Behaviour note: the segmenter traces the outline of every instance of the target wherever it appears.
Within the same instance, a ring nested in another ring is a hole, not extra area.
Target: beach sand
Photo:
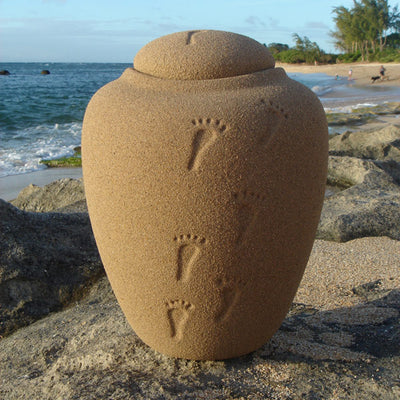
[[[61,178],[72,178],[77,179],[82,177],[82,168],[48,168],[45,169],[29,173],[8,176],[0,178],[0,198],[7,201],[15,199],[21,190],[31,184],[39,186],[43,186]]]
[[[333,76],[339,75],[341,79],[345,78],[347,81],[349,69],[352,69],[352,77],[354,82],[358,85],[371,85],[371,76],[379,76],[379,70],[382,63],[351,63],[339,64],[317,65],[293,64],[286,64],[277,62],[276,67],[283,67],[287,73],[324,73]],[[373,84],[377,86],[400,86],[400,64],[396,63],[390,63],[386,64],[383,64],[386,70],[385,74],[388,79],[382,81],[378,80]]]

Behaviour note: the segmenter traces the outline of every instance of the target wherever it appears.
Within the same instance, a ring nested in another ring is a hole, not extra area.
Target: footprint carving
[[[236,242],[238,245],[244,242],[256,223],[259,211],[259,207],[265,199],[265,196],[251,191],[244,190],[233,194],[233,196],[239,207],[238,211],[239,233]]]
[[[165,304],[167,311],[167,316],[170,327],[170,333],[171,337],[179,341],[183,338],[184,329],[191,312],[194,310],[194,305],[182,299],[166,301]]]
[[[198,30],[194,30],[196,31],[190,31],[187,33],[186,44],[186,45],[190,45],[195,43],[194,36],[195,35],[200,33],[204,31]]]
[[[187,281],[190,277],[192,269],[199,256],[201,252],[201,247],[206,243],[206,239],[197,235],[186,234],[188,235],[182,235],[174,237],[174,241],[179,244],[177,252],[177,262],[176,277],[177,281]]]
[[[221,278],[215,281],[220,295],[221,303],[219,309],[215,316],[215,322],[221,322],[227,319],[231,313],[237,303],[246,284],[243,280],[233,280]]]
[[[260,139],[260,145],[266,147],[267,147],[271,139],[278,130],[283,121],[288,118],[288,115],[284,108],[279,105],[271,100],[268,101],[262,98],[259,103],[261,106],[265,108],[268,113],[272,114],[269,126],[268,126],[266,131]]]
[[[212,146],[221,134],[226,131],[227,127],[221,120],[208,118],[204,119],[200,118],[198,119],[193,119],[192,123],[195,127],[195,133],[192,142],[191,152],[188,164],[188,169],[189,171],[198,169],[200,165],[203,158],[210,146]]]

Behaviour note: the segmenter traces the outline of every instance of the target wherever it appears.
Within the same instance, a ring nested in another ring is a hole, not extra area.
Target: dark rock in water
[[[84,188],[82,179],[75,179],[65,178],[51,183],[43,187],[32,185],[30,185],[22,190],[16,199],[10,203],[24,211],[45,212],[55,211],[60,212],[87,212]],[[75,208],[71,205],[75,203],[77,208]]]
[[[5,201],[0,200],[0,335],[8,334],[20,327],[27,325],[55,310],[59,310],[83,295],[88,285],[103,275],[103,269],[92,233],[88,215],[84,213],[67,214],[57,213],[28,213],[20,210]]]
[[[0,75],[10,75],[10,72],[7,70],[0,70]]]
[[[48,70],[42,70],[41,73],[43,75],[49,75],[50,73],[50,71]]]

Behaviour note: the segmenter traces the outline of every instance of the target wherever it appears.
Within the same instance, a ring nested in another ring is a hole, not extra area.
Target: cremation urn
[[[91,99],[84,117],[82,141],[83,174],[90,218],[100,254],[116,297],[132,328],[143,341],[156,350],[171,356],[202,360],[224,359],[249,353],[267,342],[282,323],[297,290],[311,251],[324,197],[327,168],[328,141],[327,124],[323,108],[314,93],[299,83],[290,79],[282,68],[275,68],[274,60],[266,47],[248,37],[228,32],[206,30],[174,33],[152,41],[136,54],[133,68],[126,69],[121,77],[100,89]]]

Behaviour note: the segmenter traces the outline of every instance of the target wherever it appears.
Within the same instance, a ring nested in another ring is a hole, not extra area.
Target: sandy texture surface
[[[168,35],[147,44],[134,59],[135,70],[127,69],[120,78],[104,86],[93,96],[86,109],[82,130],[82,164],[88,208],[96,242],[113,289],[128,320],[144,341],[161,352],[178,357],[207,360],[235,357],[252,351],[277,329],[289,307],[303,271],[319,219],[326,179],[328,147],[328,128],[323,107],[314,93],[303,85],[288,78],[282,69],[273,68],[273,59],[265,47],[249,38],[225,32],[201,31]],[[266,294],[279,291],[276,297]],[[270,274],[270,280],[260,278]]]
[[[379,70],[382,63],[356,63],[324,65],[303,65],[279,63],[277,61],[276,67],[283,67],[287,73],[323,73],[334,76],[337,74],[341,77],[348,78],[348,74],[350,67],[352,70],[352,77],[355,83],[363,85],[371,85],[371,76],[379,76]],[[386,77],[389,78],[382,81],[378,80],[373,85],[392,86],[400,86],[400,64],[394,63],[390,63],[388,64],[384,64],[386,71]]]
[[[321,309],[328,310],[340,307],[351,307],[362,303],[362,299],[354,296],[353,288],[362,283],[379,281],[378,285],[380,289],[391,290],[400,288],[400,242],[384,237],[371,237],[354,240],[344,243],[334,243],[326,241],[316,240],[310,259],[294,302],[311,304]]]

